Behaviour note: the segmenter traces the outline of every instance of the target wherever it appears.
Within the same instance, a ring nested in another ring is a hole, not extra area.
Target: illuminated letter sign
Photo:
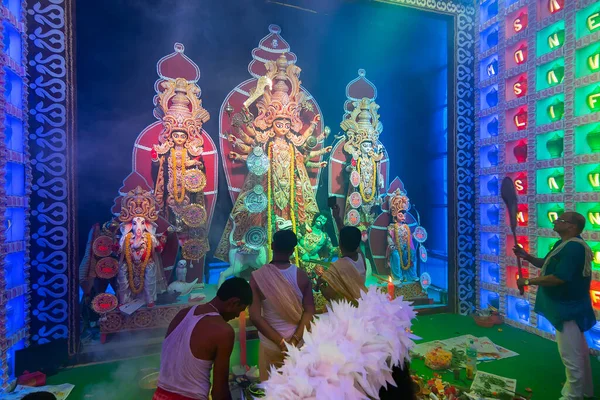
[[[589,56],[587,60],[589,68],[594,72],[597,72],[600,68],[600,49],[598,49],[595,53]]]
[[[587,27],[590,31],[591,32],[593,32],[599,29],[600,29],[600,11],[596,11],[588,17],[586,21]]]
[[[527,112],[522,111],[520,112],[514,116],[514,123],[518,130],[525,130],[527,127],[528,119]]]
[[[520,13],[518,17],[513,21],[513,27],[514,31],[518,33],[519,32],[526,28],[528,24],[528,15],[525,13]]]
[[[600,225],[600,212],[592,210],[588,211],[588,219],[592,225],[596,226]]]
[[[523,192],[525,188],[523,183],[522,179],[516,179],[514,182],[516,191],[519,192]]]
[[[525,96],[527,93],[527,88],[528,88],[527,84],[527,80],[525,76],[521,76],[518,81],[513,84],[513,92],[515,96],[519,98]]]
[[[563,9],[564,5],[564,0],[549,0],[548,3],[548,8],[551,13],[555,13]]]
[[[554,49],[561,46],[564,42],[564,30],[560,30],[552,34],[548,37],[548,45],[550,49]]]
[[[600,283],[596,281],[592,281],[590,289],[590,295],[592,303],[593,308],[600,310]]]
[[[514,54],[514,59],[517,64],[521,64],[525,62],[526,58],[526,53],[524,49],[518,49]]]
[[[591,110],[595,111],[600,109],[600,93],[593,93],[587,96],[587,104]]]
[[[551,212],[548,212],[547,216],[550,222],[553,223],[558,219],[558,213],[554,211],[549,211]]]
[[[493,76],[497,75],[498,60],[494,59],[487,65],[487,73],[489,77],[493,77]]]
[[[551,121],[555,122],[563,118],[564,112],[564,103],[560,101],[556,101],[556,102],[550,105],[547,109],[549,118],[551,119]]]
[[[595,168],[595,169],[588,173],[587,178],[588,176],[588,181],[592,187],[594,191],[599,191],[600,189],[600,168]]]

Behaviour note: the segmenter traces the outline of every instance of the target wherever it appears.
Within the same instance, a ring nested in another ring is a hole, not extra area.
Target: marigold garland
[[[395,225],[395,243],[399,254],[400,262],[401,269],[405,271],[412,267],[411,249],[412,241],[411,242],[410,228],[406,225],[402,223],[403,229],[404,231],[409,230],[407,237],[408,238],[407,249],[408,256],[408,260],[406,264],[404,264],[402,246],[400,242],[400,236],[399,227],[401,224],[397,223]]]
[[[178,164],[175,150],[171,148],[171,162],[173,170],[173,195],[175,199],[176,203],[182,203],[185,198],[185,184],[183,181],[181,187],[181,191],[182,192],[178,193],[178,187],[177,178]],[[187,151],[182,150],[181,163],[181,179],[183,180],[185,179],[186,165],[186,159]]]
[[[267,196],[268,200],[267,209],[267,239],[268,247],[267,245],[268,258],[269,262],[272,258],[272,251],[271,247],[273,234],[272,229],[272,184],[271,165],[269,165],[267,172]],[[271,141],[268,146],[268,158],[269,162],[272,162],[272,148],[273,144]]]
[[[140,276],[141,274],[141,283],[139,288],[136,288],[133,278],[133,265],[131,253],[131,241],[132,233],[127,233],[125,240],[125,258],[127,263],[128,269],[128,276],[129,286],[133,294],[137,295],[137,294],[141,293],[144,288],[144,281],[145,271],[148,263],[150,259],[153,248],[152,237],[151,233],[146,233],[145,236],[146,251],[142,259]]]
[[[374,200],[376,193],[376,175],[375,177],[376,169],[376,163],[373,159],[371,161],[373,165],[373,171],[372,188],[371,195],[370,197],[366,197],[364,193],[363,186],[362,184],[359,184],[359,190],[364,203],[370,203]],[[357,164],[357,169],[360,176],[362,177],[361,170],[361,160],[359,157]]]
[[[292,231],[297,234],[297,228],[294,207],[296,203],[295,198],[295,173],[294,175],[295,167],[295,157],[294,146],[290,142],[289,146],[290,154],[290,177],[289,175],[290,183],[290,217],[292,224]],[[299,265],[298,246],[296,246],[294,251],[295,263],[298,267]]]

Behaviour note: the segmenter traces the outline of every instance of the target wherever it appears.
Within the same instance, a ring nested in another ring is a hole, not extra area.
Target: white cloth
[[[363,278],[366,278],[366,269],[365,262],[361,253],[358,254],[358,259],[355,261],[353,260],[349,257],[343,257],[345,258],[351,263]]]
[[[593,257],[593,253],[591,249],[587,243],[583,240],[576,237],[562,242],[553,250],[547,255],[542,267],[541,276],[545,276],[546,267],[550,262],[551,258],[558,254],[569,242],[575,242],[580,244],[584,247],[585,251],[585,262],[582,275],[585,277],[591,276],[592,263]]]
[[[219,316],[218,312],[214,312],[198,315],[194,315],[197,306],[194,306],[177,326],[165,339],[162,346],[160,370],[158,382],[158,387],[166,391],[195,399],[204,400],[208,399],[211,384],[210,379],[213,361],[199,359],[194,356],[191,350],[191,335],[198,322],[206,316]]]
[[[589,348],[583,333],[575,321],[571,320],[563,323],[563,332],[556,330],[556,339],[560,355],[566,370],[566,381],[561,393],[562,395],[560,400],[579,400],[585,397],[593,397],[593,387]]]
[[[286,321],[278,314],[275,307],[273,306],[272,301],[277,299],[265,299],[262,303],[262,314],[266,322],[284,338],[288,341],[295,332],[297,328],[297,326]],[[301,302],[303,299],[303,294],[297,283],[297,278],[298,270],[296,265],[292,264],[287,268],[280,271],[293,288]],[[273,350],[279,350],[279,346],[271,341],[259,332],[259,337],[264,346]]]

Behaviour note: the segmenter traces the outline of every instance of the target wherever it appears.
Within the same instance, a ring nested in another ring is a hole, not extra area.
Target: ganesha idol
[[[120,304],[126,304],[137,299],[141,300],[149,307],[153,307],[158,294],[167,289],[159,254],[162,248],[162,244],[155,235],[157,226],[155,222],[158,218],[154,196],[139,186],[122,198],[121,211],[119,216],[121,236],[119,243],[120,250],[119,269],[117,278],[118,286],[117,291]]]

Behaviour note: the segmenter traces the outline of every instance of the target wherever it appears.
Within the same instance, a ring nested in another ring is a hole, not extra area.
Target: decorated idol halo
[[[114,243],[113,239],[109,236],[105,235],[102,235],[97,237],[94,241],[92,246],[93,248],[93,252],[96,257],[108,257],[112,252],[112,247]]]
[[[112,294],[108,293],[101,293],[93,298],[91,306],[94,311],[99,314],[105,314],[110,312],[116,309],[118,305],[118,300],[116,296]]]
[[[95,272],[97,277],[103,279],[112,279],[117,275],[119,266],[117,259],[110,257],[104,257],[97,262],[95,266]]]
[[[183,209],[182,214],[182,219],[185,224],[193,228],[198,228],[205,224],[207,220],[207,215],[206,211],[204,207],[198,204],[190,204]]]
[[[206,176],[203,172],[198,169],[191,169],[187,171],[186,170],[184,182],[185,184],[185,188],[192,193],[196,193],[201,191],[205,188],[207,181]]]

